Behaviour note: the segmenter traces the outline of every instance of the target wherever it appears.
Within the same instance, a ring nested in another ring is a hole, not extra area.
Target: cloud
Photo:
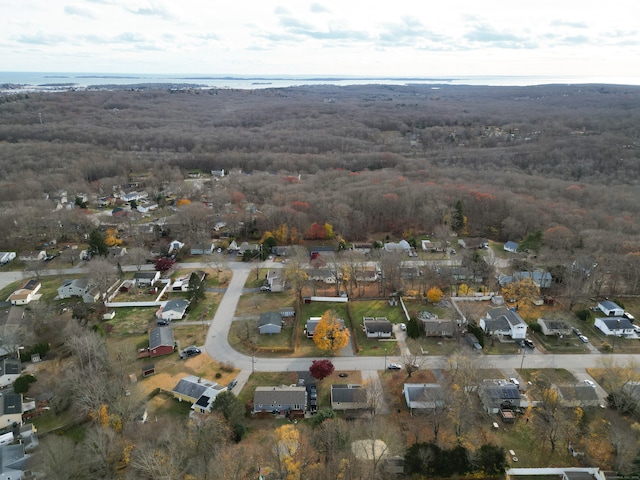
[[[550,24],[551,26],[556,27],[567,27],[580,29],[584,29],[588,28],[588,25],[584,22],[576,22],[561,20],[553,20]]]
[[[447,41],[447,37],[436,33],[427,28],[418,18],[407,16],[402,18],[402,23],[388,23],[383,25],[384,30],[378,35],[379,41],[386,46],[413,46],[424,42],[439,43]]]
[[[331,13],[331,12],[328,8],[323,5],[316,3],[312,3],[310,6],[310,11],[314,13]]]
[[[65,14],[85,18],[92,19],[96,18],[95,14],[91,10],[81,7],[68,5],[64,7]]]
[[[36,34],[22,35],[17,38],[18,42],[27,44],[38,45],[44,45],[49,46],[63,43],[66,41],[66,37],[61,35],[51,34],[47,34],[40,32]]]
[[[479,25],[463,36],[472,43],[474,47],[480,47],[517,48],[533,48],[537,45],[525,37],[518,36],[512,33],[503,31],[499,31],[488,25]]]
[[[279,6],[274,9],[274,14],[277,15],[290,15],[290,11],[286,8],[282,6]]]
[[[319,40],[351,40],[355,41],[370,40],[370,34],[360,31],[341,28],[342,27],[328,26],[323,29],[318,28],[308,22],[305,22],[291,16],[281,16],[279,20],[279,25],[284,28],[282,33],[270,33],[264,36],[272,40],[284,40],[289,39],[294,40],[301,37]]]
[[[143,7],[136,8],[126,7],[127,10],[132,13],[137,15],[148,16],[156,16],[168,20],[174,19],[174,15],[170,12],[164,4],[158,1],[151,1],[150,6],[142,8]]]

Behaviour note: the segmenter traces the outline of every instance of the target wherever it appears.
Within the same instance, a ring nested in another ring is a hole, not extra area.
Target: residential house
[[[192,245],[190,249],[190,255],[208,255],[212,254],[215,250],[215,245],[212,243],[197,243]]]
[[[552,277],[550,272],[537,270],[535,271],[522,271],[514,272],[513,275],[508,275],[500,274],[498,277],[498,281],[501,286],[505,286],[528,278],[532,279],[535,286],[541,289],[550,288],[552,284]]]
[[[12,444],[0,446],[0,477],[4,480],[19,480],[26,479],[27,467],[27,457],[25,454],[25,447],[23,443]],[[28,477],[32,479],[36,477]]]
[[[487,335],[494,335],[511,337],[513,339],[526,339],[527,325],[517,312],[504,308],[496,308],[489,311],[486,316],[480,320],[480,326]]]
[[[266,276],[266,280],[272,292],[284,292],[285,282],[283,277],[283,273],[279,270],[269,270]]]
[[[299,416],[304,415],[307,408],[307,394],[306,387],[302,386],[267,386],[265,387],[259,386],[255,388],[254,399],[254,406],[253,413],[278,413]]]
[[[400,266],[399,269],[400,277],[404,279],[415,279],[419,278],[422,274],[418,266]]]
[[[189,290],[189,285],[193,282],[195,278],[199,279],[201,283],[205,281],[207,276],[206,272],[201,270],[197,270],[185,275],[177,278],[174,282],[171,287],[172,291],[180,291],[185,292]]]
[[[319,256],[325,257],[329,256],[333,256],[335,254],[335,250],[334,246],[327,246],[321,245],[323,246],[313,246],[309,248],[310,254],[310,259],[312,260]]]
[[[540,326],[543,334],[548,336],[552,335],[561,337],[573,334],[570,326],[565,322],[561,320],[554,319],[550,319],[538,318],[537,322]]]
[[[363,328],[367,338],[391,338],[393,333],[393,326],[391,322],[385,317],[379,317],[375,318],[371,317],[363,317]]]
[[[513,253],[517,253],[519,245],[516,242],[512,241],[507,241],[504,245],[503,249],[508,252]]]
[[[606,316],[613,317],[622,317],[625,313],[624,309],[612,301],[608,300],[603,300],[598,303],[598,307]]]
[[[335,384],[331,386],[330,397],[332,409],[338,411],[344,411],[346,416],[357,416],[360,411],[369,411],[370,407],[368,403],[368,397],[366,389],[362,385],[356,384]]]
[[[398,242],[391,242],[385,243],[383,247],[384,251],[391,253],[404,253],[408,254],[411,250],[411,245],[407,241],[403,239]]]
[[[478,393],[484,408],[488,413],[493,414],[499,413],[500,409],[508,409],[520,407],[520,393],[518,388],[515,384],[501,380],[484,380],[478,387]]]
[[[314,333],[317,326],[321,318],[322,317],[310,317],[305,326],[305,333],[308,338],[313,338]],[[345,329],[344,320],[342,319],[335,319],[341,325],[341,329]]]
[[[593,386],[581,383],[576,385],[558,385],[553,387],[558,393],[561,405],[565,407],[597,407],[600,403],[596,390]]]
[[[422,240],[421,243],[421,247],[423,251],[432,253],[433,252],[444,252],[445,250],[445,245],[446,243],[442,241],[434,242],[433,242],[429,240]]]
[[[378,268],[373,265],[363,265],[355,270],[355,277],[358,282],[374,282],[378,281],[380,277],[378,272],[379,272]]]
[[[128,215],[128,211],[120,207],[117,206],[113,208],[111,213],[113,217],[118,218],[126,217]]]
[[[488,240],[484,238],[475,237],[473,238],[458,239],[458,244],[461,248],[468,249],[476,249],[489,248],[489,244]]]
[[[328,284],[335,284],[339,275],[335,272],[329,269],[321,268],[311,268],[306,271],[309,280],[314,281],[319,281]]]
[[[29,303],[34,300],[39,299],[41,295],[38,295],[41,285],[40,281],[32,279],[22,284],[22,285],[19,289],[15,291],[10,295],[8,301],[13,305],[25,305]]]
[[[238,254],[240,255],[244,255],[247,253],[253,254],[257,254],[260,252],[261,246],[260,244],[250,244],[247,242],[242,242],[239,247],[238,250]]]
[[[4,388],[9,386],[13,384],[17,378],[21,375],[21,363],[19,359],[5,359],[0,359],[0,388]]]
[[[26,261],[43,261],[47,255],[45,250],[38,250],[34,251],[28,251],[20,253],[19,260]]]
[[[125,247],[110,247],[108,250],[108,257],[115,259],[120,259],[126,255],[127,253],[127,248]]]
[[[621,317],[606,317],[602,318],[596,318],[593,325],[600,330],[604,335],[611,336],[629,336],[635,333],[633,325],[627,318]]]
[[[170,254],[178,251],[183,248],[185,244],[184,243],[177,240],[172,240],[174,241],[171,241],[168,247],[168,253]]]
[[[215,223],[214,228],[215,231],[218,232],[226,227],[227,227],[227,223],[223,221],[219,221]]]
[[[219,393],[226,390],[226,387],[220,385],[215,382],[198,377],[193,375],[189,375],[181,379],[172,391],[173,396],[180,401],[185,401],[192,404],[192,410],[202,413],[210,412],[215,399]]]
[[[292,247],[290,246],[273,246],[271,249],[271,253],[277,256],[288,256]]]
[[[444,407],[444,393],[442,388],[439,384],[429,383],[405,383],[403,389],[404,396],[411,415],[413,415],[414,411],[421,412],[430,412]]]
[[[0,266],[2,266],[8,263],[14,259],[16,258],[16,252],[0,252]]]
[[[148,213],[153,210],[155,210],[159,208],[158,204],[154,202],[145,202],[136,206],[136,209],[138,212],[143,214]]]
[[[219,169],[221,170],[211,170],[211,176],[217,178],[221,178],[225,176],[225,170],[223,169]]]
[[[88,279],[84,278],[78,278],[80,279],[66,280],[58,290],[58,299],[61,299],[78,297],[82,298],[84,303],[92,303],[97,301],[100,297],[100,293],[97,287],[90,284]]]
[[[22,425],[23,401],[22,394],[6,393],[0,397],[0,428],[4,429],[16,425]]]
[[[456,323],[452,320],[448,320],[435,318],[433,319],[419,319],[426,336],[429,337],[453,337],[456,330]]]
[[[174,352],[175,346],[175,341],[172,327],[159,326],[151,330],[149,337],[149,352],[151,357],[170,354]]]
[[[228,253],[234,253],[239,251],[239,248],[235,240],[232,240],[227,249],[228,251]]]
[[[279,312],[269,311],[261,314],[259,320],[258,325],[258,329],[261,334],[276,334],[280,333],[283,325],[282,318]]]
[[[139,271],[134,274],[134,281],[137,287],[148,286],[153,286],[160,278],[160,271]]]
[[[174,299],[166,302],[156,313],[156,318],[163,320],[179,320],[183,318],[189,306],[190,302],[185,299]]]

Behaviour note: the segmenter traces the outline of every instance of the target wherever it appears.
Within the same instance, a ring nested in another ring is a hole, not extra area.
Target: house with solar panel
[[[172,391],[173,396],[180,401],[186,401],[192,404],[191,409],[197,412],[202,413],[210,412],[214,401],[217,395],[221,392],[227,390],[227,386],[221,386],[215,382],[191,375],[181,379]]]
[[[485,410],[491,414],[497,414],[503,411],[508,411],[513,412],[514,409],[521,407],[521,398],[518,386],[504,380],[485,380],[478,387],[478,394]]]

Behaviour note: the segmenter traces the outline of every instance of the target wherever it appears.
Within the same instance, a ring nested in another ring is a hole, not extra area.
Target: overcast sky
[[[151,73],[358,75],[368,76],[523,75],[640,76],[640,4],[637,0],[583,1],[567,0],[508,1],[496,0],[371,0],[367,2],[359,0],[242,0],[0,0],[0,71]]]

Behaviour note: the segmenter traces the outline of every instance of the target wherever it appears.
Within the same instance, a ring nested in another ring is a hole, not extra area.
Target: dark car
[[[309,385],[309,398],[312,400],[317,400],[317,389],[315,385],[311,385],[310,387]]]
[[[181,358],[185,358],[192,357],[198,355],[202,353],[200,349],[194,346],[188,346],[183,350],[181,354]]]
[[[227,388],[228,390],[232,390],[237,384],[238,383],[237,379],[233,379],[228,385]]]
[[[168,326],[170,324],[170,320],[162,319],[161,319],[157,321],[157,325],[160,326]]]

